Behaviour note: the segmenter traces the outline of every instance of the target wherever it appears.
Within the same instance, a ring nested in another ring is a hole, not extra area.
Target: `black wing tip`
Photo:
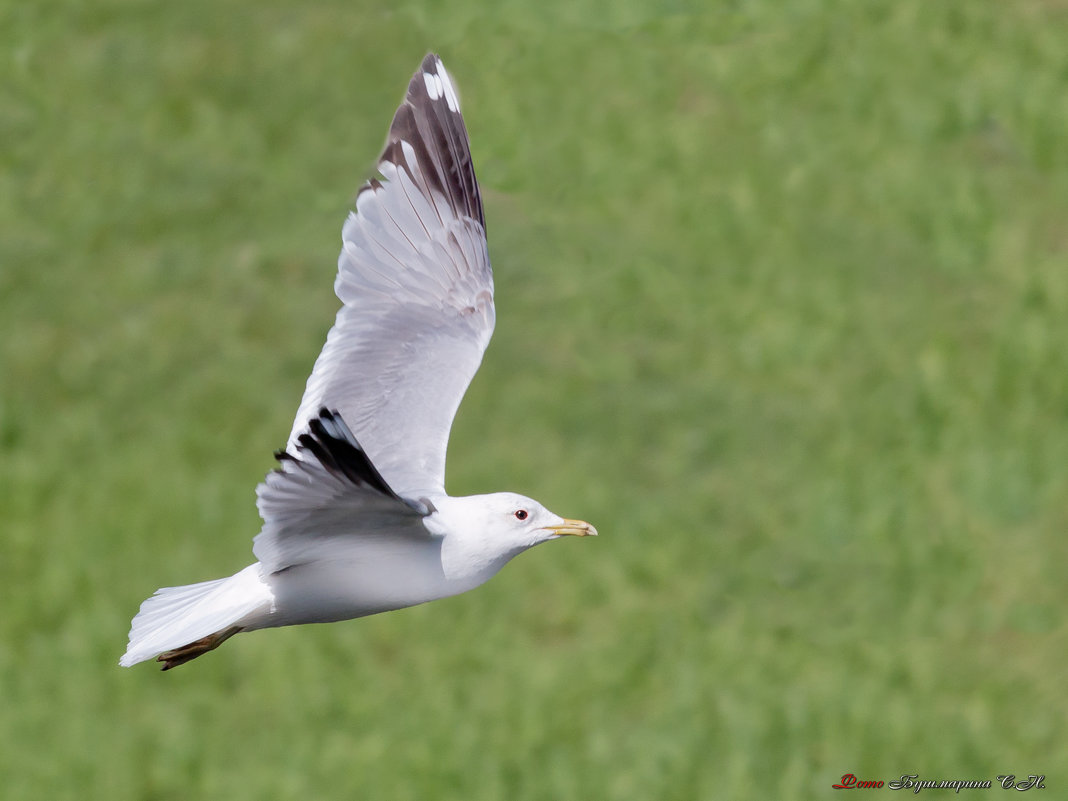
[[[414,74],[409,84],[408,95],[409,100],[426,97],[432,100],[443,98],[450,110],[459,113],[459,97],[455,84],[452,80],[439,55],[433,52],[428,52],[422,61],[419,68]]]
[[[407,170],[410,175],[417,169],[432,189],[446,197],[458,215],[475,219],[485,228],[484,209],[472,162],[468,135],[462,114],[458,89],[438,55],[432,52],[427,54],[410,81],[404,101],[395,113],[380,161],[385,161]],[[401,142],[406,143],[414,153],[416,164],[409,164]]]
[[[391,498],[400,499],[384,479],[354,436],[338,410],[331,410],[324,406],[320,408],[317,416],[310,419],[306,430],[297,437],[297,449],[311,454],[330,474],[345,479],[359,487],[369,487]],[[298,458],[283,450],[274,454],[280,462],[285,460],[300,462]]]
[[[436,72],[439,65],[442,65],[442,61],[439,55],[432,51],[428,51],[421,62],[420,69],[421,72]]]

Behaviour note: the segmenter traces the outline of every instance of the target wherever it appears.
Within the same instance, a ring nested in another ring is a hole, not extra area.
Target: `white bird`
[[[204,654],[237,633],[272,627],[344,620],[415,605],[464,592],[486,582],[517,554],[539,543],[569,535],[596,535],[592,524],[559,517],[532,499],[511,492],[452,498],[444,490],[444,469],[448,434],[459,403],[482,358],[494,326],[493,283],[486,242],[483,209],[455,87],[439,57],[426,55],[393,119],[376,176],[362,187],[343,229],[335,291],[343,304],[306,386],[285,451],[276,452],[280,465],[257,487],[257,505],[264,524],[252,547],[258,561],[228,578],[159,590],[143,603],[133,621],[121,665],[130,666],[156,656],[166,670]]]

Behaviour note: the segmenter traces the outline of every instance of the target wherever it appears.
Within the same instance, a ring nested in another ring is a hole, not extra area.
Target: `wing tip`
[[[361,487],[368,487],[396,500],[402,500],[384,479],[351,431],[338,410],[321,406],[317,415],[309,420],[304,431],[296,437],[297,452],[307,452],[328,472]],[[300,462],[298,457],[283,450],[275,453],[275,457],[281,462],[289,461]]]
[[[385,147],[379,159],[380,167],[385,162],[405,170],[414,179],[417,173],[428,184],[430,189],[444,196],[457,215],[474,219],[485,229],[484,209],[471,157],[469,139],[461,110],[460,95],[455,83],[438,55],[432,52],[427,54],[410,81],[404,102],[398,107],[391,124]]]
[[[449,110],[457,113],[461,111],[458,91],[439,55],[432,52],[425,56],[420,66],[419,72],[413,78],[409,91],[411,95],[419,86],[419,78],[422,77],[422,87],[429,99],[434,100],[444,99]]]

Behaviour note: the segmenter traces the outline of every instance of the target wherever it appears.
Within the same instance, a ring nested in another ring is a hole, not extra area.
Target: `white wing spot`
[[[441,97],[443,93],[442,81],[438,75],[429,73],[423,73],[424,80],[428,94],[431,100],[435,100]]]
[[[455,112],[459,111],[459,99],[449,75],[439,59],[437,65],[438,76],[442,86],[442,90],[449,109]]]

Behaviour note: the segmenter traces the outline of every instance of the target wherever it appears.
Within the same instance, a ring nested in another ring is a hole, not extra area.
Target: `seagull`
[[[135,615],[120,665],[128,667],[155,657],[165,671],[208,653],[238,633],[274,627],[345,620],[412,606],[465,592],[486,582],[516,555],[540,543],[568,536],[595,536],[597,530],[586,521],[561,518],[533,499],[509,492],[452,498],[444,490],[446,445],[454,415],[490,340],[496,317],[483,209],[456,87],[436,54],[426,55],[394,117],[374,176],[361,188],[343,228],[335,291],[342,304],[309,378],[285,449],[274,453],[279,464],[257,488],[257,506],[264,525],[252,544],[256,562],[228,578],[157,590]]]

